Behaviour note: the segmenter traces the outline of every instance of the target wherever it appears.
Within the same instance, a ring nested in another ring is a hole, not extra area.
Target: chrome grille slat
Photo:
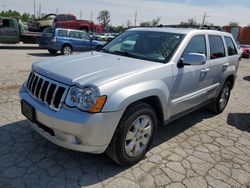
[[[29,86],[28,85],[29,90],[31,90],[33,82],[34,82],[35,75],[33,74],[30,81]]]
[[[48,92],[51,85],[51,83],[49,83],[49,84],[46,91],[44,99],[44,102],[48,105],[47,99],[48,95]]]
[[[26,88],[28,92],[33,98],[46,105],[50,108],[57,111],[61,108],[61,105],[65,98],[68,90],[69,86],[60,83],[53,80],[47,78],[34,72],[32,72],[29,76]]]
[[[54,104],[55,97],[59,88],[59,86],[56,86],[56,88],[54,92],[51,100],[51,105],[50,103],[51,108],[54,108],[55,107]]]
[[[41,99],[41,92],[43,88],[45,82],[44,78],[40,88],[38,96],[38,99],[42,100]]]

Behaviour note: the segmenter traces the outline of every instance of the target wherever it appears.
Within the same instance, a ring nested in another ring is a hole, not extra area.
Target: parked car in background
[[[110,41],[116,37],[112,34],[110,33],[102,33],[104,34],[100,34],[97,36],[98,40],[106,41]]]
[[[38,32],[42,32],[48,27],[52,27],[52,26],[54,22],[54,18],[58,15],[54,14],[49,14],[40,19],[32,20],[28,22],[28,30],[31,31]]]
[[[243,50],[242,57],[245,58],[249,59],[250,57],[250,45],[241,44],[240,46]]]
[[[234,85],[239,63],[239,53],[232,35],[224,32],[210,30],[163,28],[134,28],[123,33],[96,52],[91,53],[87,52],[73,56],[56,58],[37,62],[32,65],[32,71],[20,90],[21,108],[23,113],[27,118],[31,126],[40,134],[52,142],[66,148],[83,152],[98,153],[105,153],[120,165],[132,165],[143,159],[156,135],[157,127],[170,122],[190,112],[208,104],[215,113],[222,113],[226,107],[230,97],[230,93]],[[57,32],[63,33],[68,31],[59,29]]]
[[[43,33],[40,40],[39,47],[44,49],[48,49],[49,53],[53,54],[54,55],[59,51],[61,51],[61,54],[65,55],[69,55],[70,54],[74,51],[87,51],[89,50],[98,48],[105,44],[105,43],[100,41],[92,40],[89,34],[83,31],[67,29],[57,28],[47,28]]]
[[[99,24],[95,24],[94,22],[87,20],[77,20],[76,16],[75,16],[71,14],[59,14],[54,20],[54,27],[61,28],[71,29],[82,30],[88,32],[100,32],[98,33],[104,32],[104,28],[103,25]]]
[[[6,17],[0,17],[0,43],[12,44],[16,44],[17,43],[22,42],[26,44],[37,44],[42,33],[32,32],[28,32],[26,27],[21,23],[20,24],[16,18]]]

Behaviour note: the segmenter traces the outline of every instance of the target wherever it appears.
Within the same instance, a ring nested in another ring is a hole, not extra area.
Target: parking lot
[[[31,128],[25,118],[21,115],[18,91],[23,82],[28,76],[33,61],[41,60],[53,57],[45,50],[41,50],[33,45],[0,46],[0,162],[0,187],[6,188],[13,187],[49,187],[53,188],[60,187],[72,188],[89,186],[98,187],[181,187],[199,188],[208,187],[250,187],[250,104],[249,100],[250,94],[250,60],[242,59],[239,67],[237,80],[228,105],[224,113],[215,116],[203,108],[165,126],[159,128],[156,139],[151,150],[140,163],[132,167],[120,167],[111,160],[104,154],[98,155],[87,154],[68,150],[55,145],[42,137]]]

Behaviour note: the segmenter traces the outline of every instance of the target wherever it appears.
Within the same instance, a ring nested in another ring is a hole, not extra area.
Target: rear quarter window
[[[54,28],[46,28],[43,33],[43,36],[49,37],[53,37],[55,30]]]
[[[226,44],[229,57],[230,56],[238,54],[237,53],[237,51],[235,46],[231,38],[232,37],[224,37]]]
[[[61,37],[67,37],[68,33],[68,31],[66,30],[58,30],[58,36]]]
[[[221,36],[213,35],[209,35],[208,38],[209,38],[210,52],[210,59],[216,59],[225,57],[225,50],[223,41]]]

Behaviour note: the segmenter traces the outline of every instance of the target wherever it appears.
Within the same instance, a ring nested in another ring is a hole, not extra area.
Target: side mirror
[[[206,62],[206,56],[204,54],[196,53],[188,53],[190,54],[186,54],[183,58],[182,57],[177,65],[180,69],[181,68],[185,66],[189,66],[191,65],[195,66],[200,65],[204,65]]]

